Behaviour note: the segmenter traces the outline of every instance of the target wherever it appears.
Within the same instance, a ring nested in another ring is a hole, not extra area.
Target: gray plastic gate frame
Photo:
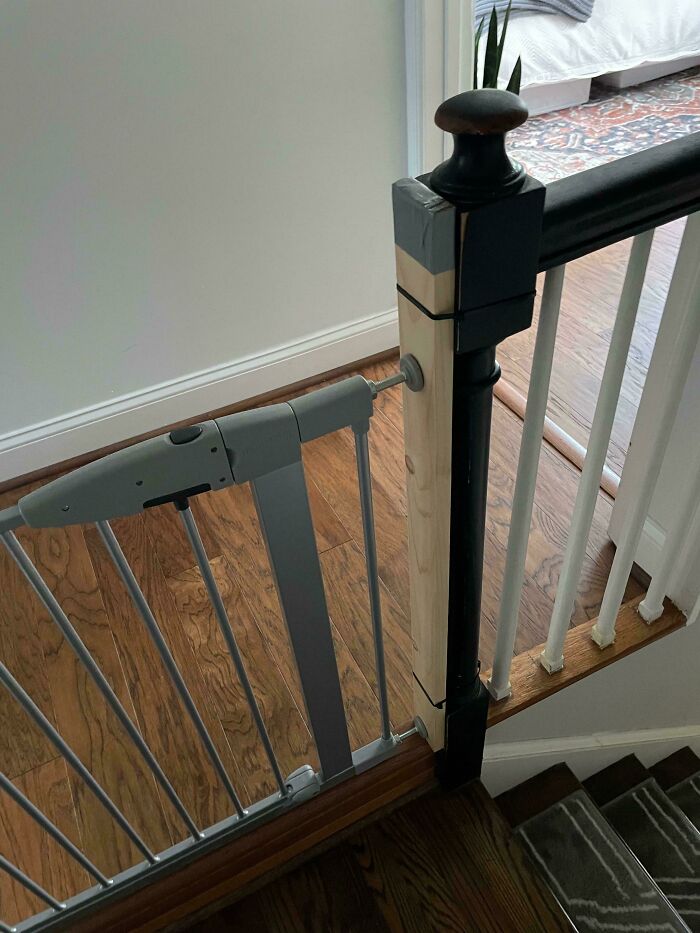
[[[287,402],[210,420],[137,443],[84,466],[22,497],[15,506],[0,512],[0,539],[113,709],[190,832],[190,838],[155,856],[146,848],[107,795],[5,667],[0,663],[0,684],[14,696],[67,761],[84,776],[99,801],[141,846],[145,861],[109,880],[95,873],[99,884],[60,904],[48,891],[40,895],[51,908],[10,928],[0,917],[0,929],[23,930],[63,927],[107,898],[117,897],[229,840],[233,834],[248,831],[281,811],[318,793],[322,788],[368,768],[392,754],[398,742],[417,730],[398,736],[391,733],[385,677],[367,437],[377,391],[411,378],[405,371],[375,385],[359,375]],[[142,737],[115,696],[100,669],[13,532],[24,525],[34,528],[58,527],[95,522],[101,538],[234,805],[236,813],[215,826],[200,829],[194,823]],[[140,513],[150,507],[170,502],[177,508],[280,790],[244,810],[202,721],[144,595],[108,522]],[[265,544],[300,678],[309,721],[321,765],[318,774],[307,764],[283,778],[198,530],[188,504],[191,496],[250,481]],[[302,443],[349,426],[354,432],[379,689],[378,739],[353,753],[350,745],[334,645],[301,457]],[[39,886],[5,859],[1,866],[27,888],[38,892]],[[57,831],[36,807],[30,813],[49,834]],[[68,842],[67,851],[80,862],[86,860],[80,851]]]

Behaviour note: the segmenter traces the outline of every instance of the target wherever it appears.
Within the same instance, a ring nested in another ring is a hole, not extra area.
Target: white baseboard
[[[397,346],[398,338],[397,309],[393,308],[338,327],[319,332],[296,342],[259,354],[194,373],[11,432],[0,436],[0,481],[4,481],[171,424],[269,392]]]
[[[482,772],[482,781],[492,795],[496,795],[560,762],[565,762],[581,780],[625,756],[631,754],[636,754],[647,767],[687,744],[700,754],[700,724],[687,726],[623,732],[610,732],[581,736],[488,744],[488,736]]]

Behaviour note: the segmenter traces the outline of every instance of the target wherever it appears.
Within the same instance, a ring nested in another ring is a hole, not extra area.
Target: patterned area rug
[[[586,792],[580,789],[521,826],[517,832],[554,893],[580,933],[624,933],[634,931],[665,933],[688,930],[656,886],[609,825]]]
[[[591,99],[582,105],[534,117],[508,136],[509,152],[523,163],[530,174],[545,183],[681,137],[700,130],[700,68],[694,68],[671,76],[619,91],[594,85]]]
[[[650,778],[601,807],[604,815],[639,859],[693,933],[700,933],[700,833],[665,794],[653,778]]]

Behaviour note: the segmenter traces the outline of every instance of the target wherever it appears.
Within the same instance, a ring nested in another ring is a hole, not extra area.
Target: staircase
[[[239,929],[256,933],[303,931],[473,931],[477,933],[568,930],[624,932],[700,931],[700,759],[686,747],[648,770],[631,755],[581,783],[566,765],[557,765],[493,800],[479,781],[453,793],[435,792],[412,800],[316,857],[219,912],[185,928],[200,933]]]
[[[581,784],[566,765],[557,765],[497,798],[500,807],[549,886],[577,928],[582,931],[683,930],[700,931],[700,759],[687,747],[647,770],[634,755],[622,759]]]

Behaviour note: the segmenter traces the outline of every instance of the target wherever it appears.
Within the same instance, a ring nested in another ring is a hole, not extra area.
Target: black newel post
[[[527,120],[527,110],[518,96],[501,90],[484,89],[466,92],[444,102],[436,112],[435,123],[454,136],[454,155],[421,180],[456,208],[452,447],[445,739],[440,771],[445,786],[456,786],[480,774],[489,698],[479,676],[479,636],[493,386],[500,376],[495,347],[501,340],[531,325],[545,188],[509,159],[505,149],[505,134]]]

